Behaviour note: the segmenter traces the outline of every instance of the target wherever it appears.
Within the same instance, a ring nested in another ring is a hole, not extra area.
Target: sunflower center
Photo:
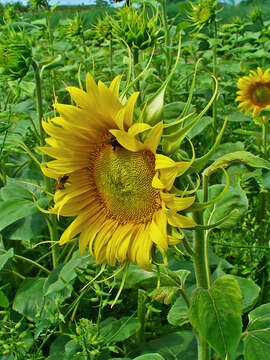
[[[155,156],[149,151],[132,152],[125,149],[117,143],[108,145],[104,143],[98,150],[93,166],[93,179],[96,187],[99,200],[107,212],[108,216],[122,223],[131,222],[138,223],[142,223],[150,221],[153,215],[161,206],[159,191],[152,187],[152,182],[155,172]]]
[[[260,106],[264,106],[269,104],[270,102],[270,83],[269,85],[265,84],[256,84],[256,85],[253,90],[252,97],[255,104]]]

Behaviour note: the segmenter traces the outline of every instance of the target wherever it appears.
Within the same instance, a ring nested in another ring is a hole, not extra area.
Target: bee
[[[65,174],[65,175],[59,177],[57,181],[55,186],[56,190],[61,190],[65,189],[65,185],[69,177],[69,176]]]
[[[112,146],[114,151],[115,151],[116,147],[122,147],[119,143],[115,137],[113,137],[108,139],[104,142]]]

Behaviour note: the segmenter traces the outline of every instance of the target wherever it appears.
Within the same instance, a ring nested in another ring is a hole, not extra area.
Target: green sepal
[[[181,44],[181,37],[179,40],[178,51],[175,63],[170,73],[167,78],[163,83],[162,85],[154,95],[148,100],[145,112],[145,117],[144,122],[153,125],[157,124],[157,123],[163,119],[164,97],[165,91],[173,75],[176,70],[179,60],[180,56]]]
[[[204,167],[207,163],[208,161],[216,150],[220,143],[224,132],[228,121],[228,117],[226,117],[223,125],[221,130],[216,139],[216,141],[212,148],[209,151],[209,152],[200,158],[195,160],[190,168],[187,173],[195,173],[193,172],[199,173]]]
[[[187,136],[189,132],[199,121],[208,110],[212,104],[216,96],[217,92],[217,81],[215,78],[216,84],[216,85],[214,93],[208,104],[206,106],[192,121],[185,126],[183,127],[181,121],[180,123],[173,133],[166,135],[163,136],[163,150],[165,154],[169,155],[175,152],[180,146],[185,137]],[[188,111],[190,104],[189,103],[184,109],[182,114],[185,116],[187,111]]]

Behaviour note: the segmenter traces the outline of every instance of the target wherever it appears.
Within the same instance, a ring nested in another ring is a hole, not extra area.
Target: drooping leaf
[[[179,291],[178,287],[174,286],[166,286],[155,289],[148,295],[154,300],[163,303],[167,305],[171,304],[171,303],[175,296],[178,292]]]
[[[186,303],[183,298],[181,294],[176,300],[169,312],[167,318],[169,323],[174,326],[178,326],[180,327],[185,324],[190,322],[189,321],[188,312],[188,308]]]
[[[223,169],[229,166],[231,163],[239,161],[244,163],[252,167],[259,168],[264,168],[270,170],[270,163],[266,160],[245,151],[237,151],[223,156],[217,160],[210,166],[206,169],[204,171],[204,175],[209,176],[216,171],[220,169]]]

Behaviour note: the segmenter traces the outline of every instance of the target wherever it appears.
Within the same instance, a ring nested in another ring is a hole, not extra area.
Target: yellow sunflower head
[[[235,100],[240,102],[238,106],[240,110],[247,114],[252,111],[252,118],[259,116],[262,111],[270,108],[270,67],[264,73],[260,67],[258,67],[257,71],[251,71],[249,75],[243,77],[238,80],[238,85],[239,91],[237,92],[238,96]]]
[[[86,92],[75,87],[67,88],[76,106],[57,104],[55,106],[60,115],[43,124],[45,131],[51,136],[46,140],[49,147],[42,147],[41,150],[55,159],[47,163],[43,168],[44,174],[57,180],[57,189],[54,196],[54,206],[51,211],[58,215],[77,217],[61,236],[60,244],[64,244],[79,234],[79,249],[82,254],[87,246],[98,263],[106,262],[112,264],[130,261],[149,271],[152,260],[152,250],[155,244],[163,254],[170,244],[175,244],[177,240],[169,236],[167,226],[169,225],[181,228],[190,228],[195,226],[194,221],[178,212],[191,206],[195,197],[178,197],[170,192],[176,177],[184,173],[192,163],[188,161],[176,162],[169,158],[156,152],[162,134],[163,126],[161,122],[152,127],[143,123],[133,123],[133,112],[138,93],[134,93],[125,103],[121,103],[118,96],[120,76],[116,77],[108,88],[101,80],[97,85],[88,73],[86,84]],[[145,140],[142,142],[140,137],[143,133]]]

